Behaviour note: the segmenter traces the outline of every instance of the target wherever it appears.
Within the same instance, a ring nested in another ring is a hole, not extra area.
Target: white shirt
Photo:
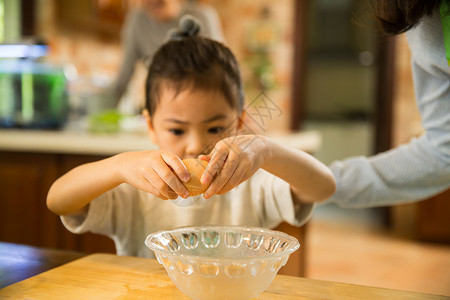
[[[91,232],[108,236],[115,241],[117,255],[127,255],[145,257],[153,257],[153,253],[143,244],[148,234],[158,231],[183,226],[210,225],[240,225],[273,228],[284,221],[296,226],[302,226],[309,218],[313,209],[313,205],[304,205],[294,204],[291,194],[289,184],[277,177],[263,170],[259,170],[249,179],[224,195],[216,195],[208,199],[189,207],[180,207],[175,205],[169,200],[163,200],[126,184],[121,185],[97,198],[90,203],[87,215],[61,216],[63,223],[67,229],[74,233]]]

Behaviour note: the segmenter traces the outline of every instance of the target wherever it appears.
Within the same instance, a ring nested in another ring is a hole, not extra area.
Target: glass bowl
[[[286,264],[290,254],[297,250],[300,245],[297,239],[284,233],[263,228],[234,226],[199,226],[195,227],[183,227],[171,230],[161,231],[148,235],[145,242],[146,246],[155,252],[156,258],[165,268],[171,280],[183,293],[192,298],[198,300],[234,299],[239,300],[251,299],[259,295],[269,286],[280,268]]]

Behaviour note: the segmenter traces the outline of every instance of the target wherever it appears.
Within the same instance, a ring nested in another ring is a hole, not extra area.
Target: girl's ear
[[[151,117],[147,109],[144,109],[142,113],[143,117],[144,116],[147,126],[148,134],[150,138],[150,139],[153,143],[158,144],[157,138],[152,122]]]
[[[256,135],[260,134],[264,134],[264,131],[259,124],[255,122],[255,120],[251,117],[249,112],[245,110],[244,109],[238,119],[237,129],[240,134],[256,134]]]
[[[238,121],[237,128],[238,132],[242,131],[242,130],[244,127],[245,120],[247,116],[247,114],[246,110],[242,110],[241,114],[238,119]]]

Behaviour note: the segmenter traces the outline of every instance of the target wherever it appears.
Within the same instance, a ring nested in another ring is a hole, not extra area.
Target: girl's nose
[[[194,134],[189,140],[186,148],[186,152],[189,156],[196,157],[201,154],[207,154],[211,151],[214,146],[214,144],[210,143],[207,138],[203,136],[198,134]]]

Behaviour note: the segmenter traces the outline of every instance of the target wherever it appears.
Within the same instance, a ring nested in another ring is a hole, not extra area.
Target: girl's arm
[[[91,200],[120,184],[120,180],[116,170],[114,161],[117,157],[112,157],[100,161],[86,164],[76,167],[55,181],[51,187],[47,196],[47,207],[53,212],[59,215],[71,214],[79,211],[88,205]]]
[[[333,194],[336,188],[335,181],[331,171],[325,165],[309,154],[305,152],[287,147],[277,143],[272,140],[267,139],[268,148],[270,153],[268,158],[262,166],[262,168],[291,184],[291,190],[294,196],[295,200],[303,202],[314,202],[326,200]]]
[[[333,194],[336,188],[334,177],[329,169],[323,164],[312,156],[302,151],[283,146],[264,136],[248,135],[230,137],[218,142],[210,156],[202,156],[201,159],[209,160],[208,166],[201,179],[203,184],[211,183],[204,195],[206,199],[215,194],[225,193],[249,178],[260,168],[264,169],[289,183],[295,200],[303,202],[315,202],[325,200]]]
[[[175,199],[179,195],[183,197],[188,197],[188,192],[179,179],[180,178],[184,181],[189,181],[189,173],[179,158],[175,155],[166,151],[159,150],[152,151],[127,152],[96,162],[86,164],[76,167],[55,181],[51,187],[47,196],[47,205],[50,210],[59,215],[69,214],[78,212],[84,209],[95,198],[122,183],[127,183],[146,192],[153,194],[162,199]]]

